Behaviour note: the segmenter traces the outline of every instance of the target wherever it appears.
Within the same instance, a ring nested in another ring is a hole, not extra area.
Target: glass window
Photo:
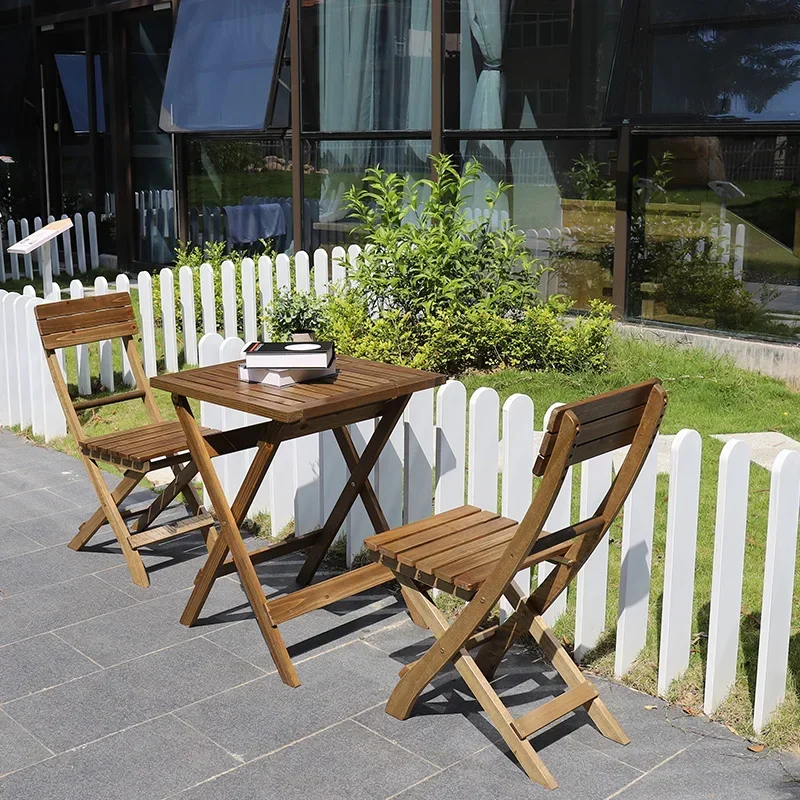
[[[306,130],[319,131],[426,130],[430,128],[431,96],[431,0],[386,0],[380,3],[361,0],[326,0],[326,2],[304,2],[302,9],[304,126]]]
[[[291,250],[293,241],[291,143],[289,138],[282,139],[198,139],[189,141],[187,147],[187,199],[189,210],[190,242],[199,246],[206,242],[225,241],[230,249],[261,250],[260,239],[270,240],[279,252]],[[313,176],[306,172],[306,186],[313,183]]]
[[[525,231],[529,248],[551,269],[541,283],[544,295],[563,294],[570,296],[578,309],[587,309],[591,299],[611,300],[615,212],[616,140],[573,140],[515,141],[488,140],[484,141],[461,141],[461,159],[475,158],[485,167],[481,180],[473,184],[471,206],[473,215],[486,214],[485,197],[503,181],[512,185],[495,208],[494,223],[500,225],[506,217],[517,227]]]
[[[725,136],[654,139],[647,142],[646,159],[635,181],[637,210],[633,217],[628,282],[628,314],[657,321],[730,331],[800,338],[800,149],[800,136],[742,137]]]
[[[628,118],[634,121],[658,120],[789,121],[800,119],[800,16],[796,4],[781,0],[739,0],[734,3],[690,3],[662,1],[653,5],[648,18],[646,5],[629,2],[624,13],[630,20],[631,36],[623,36],[623,48],[617,56],[608,116],[609,123]]]
[[[565,0],[515,0],[514,4],[499,0],[446,0],[445,11],[445,127],[452,130],[467,129],[590,127],[600,125],[619,18],[619,0],[588,0],[582,4]]]
[[[167,132],[263,130],[266,124],[267,106],[274,77],[281,69],[276,61],[281,49],[281,34],[284,29],[284,0],[181,0],[161,108],[160,125]]]
[[[351,186],[360,183],[366,169],[378,165],[389,171],[408,176],[413,180],[430,177],[429,155],[431,144],[429,140],[381,140],[377,141],[317,141],[308,143],[309,151],[304,169],[306,246],[311,249],[349,244],[353,241],[352,232],[357,223],[350,217],[343,195]]]
[[[89,133],[89,103],[87,82],[86,53],[56,53],[55,60],[72,127],[73,133]],[[105,116],[101,61],[100,56],[96,54],[95,59],[96,109],[96,119],[97,131],[101,133],[105,131]]]

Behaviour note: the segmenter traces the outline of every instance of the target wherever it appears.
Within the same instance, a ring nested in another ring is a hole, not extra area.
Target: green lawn
[[[672,697],[689,706],[702,707],[702,681],[709,610],[718,464],[722,445],[709,434],[775,430],[800,440],[800,396],[781,382],[736,368],[729,362],[699,351],[625,339],[613,341],[610,370],[602,374],[531,373],[510,370],[461,376],[470,393],[482,385],[495,388],[503,400],[515,392],[528,393],[535,402],[537,427],[541,427],[544,412],[554,401],[566,402],[654,376],[662,378],[669,394],[669,404],[662,430],[671,435],[686,427],[697,429],[704,437],[695,599],[695,641],[689,673],[672,688]],[[750,734],[766,537],[769,473],[754,464],[751,477],[743,593],[743,620],[739,683],[732,699],[720,709],[719,716],[745,734]],[[647,646],[625,681],[648,691],[655,692],[665,541],[668,477],[659,475],[658,481],[651,595],[651,621]],[[621,526],[618,522],[611,533],[607,634],[589,661],[593,668],[606,673],[612,670],[619,579]],[[146,423],[140,402],[133,402],[84,412],[85,428],[89,436]],[[779,745],[800,743],[800,701],[794,691],[765,739]],[[791,681],[800,671],[800,603],[795,608],[790,659]],[[570,612],[559,622],[557,633],[571,639],[574,619],[574,591],[570,600]],[[157,401],[166,418],[175,418],[167,395],[156,391]],[[53,443],[57,449],[77,454],[70,438]],[[98,374],[96,348],[90,348],[93,376]],[[67,369],[74,382],[74,364],[70,358]],[[579,482],[575,480],[575,514]],[[156,352],[164,352],[159,341]]]

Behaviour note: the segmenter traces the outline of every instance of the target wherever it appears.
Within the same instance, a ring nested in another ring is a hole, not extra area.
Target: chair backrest
[[[51,375],[71,433],[80,442],[86,441],[86,437],[76,412],[100,406],[141,398],[151,422],[161,422],[162,418],[154,399],[133,338],[139,332],[130,296],[126,291],[58,302],[38,304],[35,308],[35,316]],[[135,390],[98,398],[73,402],[55,352],[58,349],[121,337],[136,386]]]
[[[533,602],[542,614],[576,575],[610,527],[623,505],[655,441],[666,407],[667,397],[660,381],[655,379],[559,407],[553,412],[534,467],[534,474],[543,478],[526,514],[496,567],[482,589],[488,603],[494,603],[520,569],[548,559],[557,565],[532,595]],[[629,450],[606,495],[589,517],[559,531],[542,533],[570,466],[628,445]]]

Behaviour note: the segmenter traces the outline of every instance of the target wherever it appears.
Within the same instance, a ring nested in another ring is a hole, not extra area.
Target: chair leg
[[[548,789],[556,789],[558,784],[528,740],[521,738],[513,728],[514,719],[466,649],[462,647],[454,656],[454,665],[528,776]],[[414,592],[409,587],[408,600],[439,641],[450,627],[444,616],[431,600],[418,591]],[[387,706],[387,713],[392,714],[390,707],[403,681],[402,677]]]
[[[132,548],[129,541],[130,533],[124,521],[121,516],[111,493],[103,480],[101,471],[94,460],[86,456],[82,456],[90,479],[100,500],[101,507],[116,537],[126,561],[134,583],[144,588],[150,587],[150,581],[139,553]]]
[[[175,468],[175,479],[168,485],[164,489],[153,502],[137,519],[133,527],[133,532],[140,532],[146,530],[152,523],[169,505],[175,497],[183,492],[198,472],[197,466],[191,461],[180,469]],[[195,514],[196,510],[190,509]]]
[[[95,534],[107,521],[106,515],[101,505],[91,517],[80,526],[78,534],[68,544],[69,548],[77,551],[82,549]],[[139,484],[145,474],[130,470],[125,472],[123,479],[111,492],[111,498],[117,508]]]

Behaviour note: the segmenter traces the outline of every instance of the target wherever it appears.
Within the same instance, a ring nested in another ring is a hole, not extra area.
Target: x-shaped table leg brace
[[[257,452],[233,504],[229,505],[213,466],[203,437],[185,398],[173,396],[177,414],[212,502],[220,527],[220,534],[196,579],[194,589],[181,618],[183,624],[190,626],[196,621],[215,581],[222,573],[229,551],[272,657],[284,682],[295,687],[300,683],[281,635],[269,611],[269,606],[247,549],[239,533],[239,528],[276,453],[290,426],[273,422],[266,425],[258,444]],[[368,477],[403,412],[409,397],[404,396],[389,402],[360,459],[345,426],[332,429],[352,474],[323,527],[316,534],[301,538],[313,541],[297,580],[304,585],[310,582],[356,499],[360,494],[377,533],[387,530],[388,526]]]

